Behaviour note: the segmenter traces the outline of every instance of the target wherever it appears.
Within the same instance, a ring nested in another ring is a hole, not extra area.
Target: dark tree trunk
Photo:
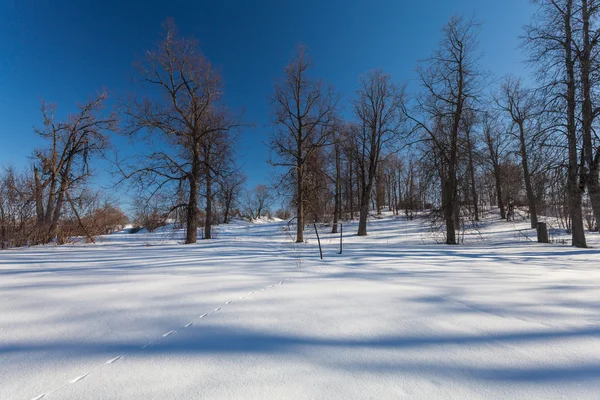
[[[190,187],[189,200],[188,198],[186,221],[186,235],[185,244],[192,244],[197,242],[198,216],[199,215],[198,208],[198,194],[199,188],[200,166],[200,162],[198,154],[195,151],[191,175],[188,179]]]
[[[304,192],[303,188],[304,182],[303,166],[302,162],[298,159],[297,168],[297,185],[296,189],[297,213],[296,211],[297,222],[296,243],[303,243],[304,241],[303,233],[304,229]]]
[[[475,173],[473,157],[473,146],[470,135],[470,132],[467,132],[468,152],[468,159],[471,188],[471,193],[472,201],[474,209],[474,220],[479,222],[479,216],[478,199],[476,187],[475,177]]]
[[[528,162],[528,154],[526,145],[525,130],[522,121],[518,122],[520,147],[520,151],[522,167],[523,169],[525,186],[529,209],[530,216],[531,228],[536,229],[538,220],[537,216],[536,197],[532,185]]]
[[[43,190],[41,182],[39,175],[38,169],[34,167],[34,182],[35,186],[34,191],[36,210],[37,225],[39,229],[39,227],[43,226],[44,222],[44,217],[43,194]]]
[[[501,219],[506,219],[506,212],[505,207],[503,202],[502,189],[500,174],[499,168],[496,164],[494,167],[494,173],[496,189],[497,201],[500,212]]]
[[[206,213],[204,231],[204,239],[212,239],[212,228],[213,218],[212,195],[212,179],[211,175],[210,170],[207,169],[206,178]]]
[[[581,73],[582,103],[581,116],[583,145],[585,162],[587,169],[587,174],[585,181],[593,211],[597,224],[600,224],[600,184],[598,174],[598,165],[599,155],[598,151],[594,149],[592,140],[593,132],[594,112],[592,98],[592,84],[591,80],[592,62],[592,48],[597,44],[592,42],[590,35],[590,20],[591,14],[589,0],[581,0],[581,10],[583,25],[582,32],[583,38],[582,43],[582,49],[580,57]]]
[[[335,167],[336,171],[335,182],[334,207],[333,224],[332,229],[332,233],[338,233],[338,224],[340,216],[341,210],[341,171],[340,148],[340,144],[336,144],[334,149],[335,153]]]
[[[564,17],[565,27],[565,60],[567,87],[566,99],[567,101],[567,128],[569,165],[568,166],[568,186],[570,214],[572,221],[572,245],[576,247],[587,247],[583,222],[582,211],[582,197],[583,191],[580,185],[580,175],[578,158],[576,116],[577,102],[575,89],[575,72],[574,59],[572,53],[572,44],[573,42],[571,20],[573,16],[573,0],[567,0],[567,11]]]
[[[367,223],[369,211],[369,200],[370,186],[368,188],[362,191],[361,200],[360,204],[361,204],[359,216],[358,236],[367,236]]]
[[[232,200],[232,193],[226,193],[225,198],[225,202],[224,219],[224,223],[227,224],[229,223],[229,216]]]

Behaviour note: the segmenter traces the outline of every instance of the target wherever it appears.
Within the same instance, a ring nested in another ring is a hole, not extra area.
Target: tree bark
[[[567,11],[564,16],[565,30],[565,61],[567,85],[567,91],[566,95],[567,105],[567,126],[568,148],[568,181],[569,205],[572,222],[572,246],[587,248],[582,214],[582,190],[580,186],[580,174],[578,160],[577,138],[576,115],[577,104],[576,97],[575,69],[572,51],[572,44],[573,42],[571,20],[573,16],[573,0],[567,0]]]
[[[589,0],[581,0],[581,12],[583,25],[582,32],[583,37],[582,44],[582,49],[580,57],[581,75],[582,105],[581,113],[582,133],[584,156],[587,169],[587,175],[585,179],[596,223],[600,225],[600,185],[598,173],[598,150],[594,150],[592,137],[593,133],[594,112],[592,98],[592,83],[591,79],[592,63],[592,49],[595,43],[592,43],[590,36],[590,21],[591,13]]]
[[[189,190],[190,189],[187,207],[186,226],[186,235],[185,244],[192,244],[197,242],[198,216],[199,215],[198,208],[198,195],[199,187],[200,165],[198,150],[196,149],[193,153],[192,172],[188,180],[190,185]]]
[[[297,205],[297,222],[296,243],[303,243],[304,241],[303,235],[304,225],[304,201],[303,178],[303,166],[301,161],[299,161],[297,167]]]
[[[522,120],[517,123],[519,130],[519,137],[521,160],[524,175],[524,179],[527,199],[528,199],[528,203],[530,216],[531,228],[536,229],[538,220],[537,215],[536,199],[531,182],[531,178],[528,161],[528,154],[526,145],[525,130]]]
[[[212,178],[209,169],[206,174],[206,213],[204,231],[204,239],[212,239],[212,228],[213,212],[212,207]]]
[[[479,222],[479,216],[478,199],[476,187],[475,177],[475,173],[473,157],[473,145],[471,139],[470,131],[468,130],[466,133],[466,137],[468,144],[468,164],[470,176],[471,186],[471,194],[474,210],[474,220]]]
[[[340,146],[337,142],[334,147],[335,165],[336,174],[335,179],[334,209],[332,233],[338,233],[338,222],[340,217],[341,209],[341,171],[340,150]]]

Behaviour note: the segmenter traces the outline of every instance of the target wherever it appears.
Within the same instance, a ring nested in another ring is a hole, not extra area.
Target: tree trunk
[[[453,245],[457,244],[455,228],[455,194],[456,190],[454,181],[457,179],[452,179],[452,173],[448,172],[448,176],[445,177],[443,185],[443,192],[442,196],[443,207],[446,226],[446,244]]]
[[[500,213],[501,219],[506,219],[506,212],[505,207],[503,202],[502,189],[500,174],[499,166],[495,162],[494,164],[494,173],[496,189],[497,198],[498,206],[500,210]]]
[[[585,163],[587,167],[587,175],[585,181],[593,211],[597,224],[600,224],[600,184],[598,174],[598,161],[600,153],[594,149],[592,140],[593,130],[594,114],[591,89],[592,85],[591,79],[592,63],[592,47],[596,44],[592,44],[590,36],[590,15],[589,0],[581,0],[581,10],[583,25],[582,33],[583,37],[583,46],[580,58],[581,69],[582,105],[581,113],[582,133],[583,144]]]
[[[580,174],[578,160],[577,137],[576,114],[577,105],[575,87],[575,68],[572,53],[572,42],[573,44],[571,21],[573,0],[567,0],[567,12],[564,19],[565,25],[565,61],[567,84],[567,91],[566,95],[567,105],[567,128],[569,164],[568,167],[568,186],[570,215],[572,220],[572,245],[576,247],[587,247],[583,222],[582,211],[582,189],[580,186]]]
[[[297,183],[297,219],[297,230],[296,243],[303,243],[304,241],[303,235],[304,225],[304,204],[303,171],[303,167],[302,162],[299,161],[297,167],[297,172],[298,176]]]
[[[589,196],[596,222],[596,226],[600,226],[600,189],[599,174],[599,170],[598,166],[600,158],[600,149],[598,149],[592,161],[592,165],[588,169],[588,173],[587,182],[588,192]]]
[[[57,238],[58,234],[58,224],[61,214],[64,201],[64,192],[61,187],[59,192],[53,214],[51,219],[50,226],[48,232],[48,240],[50,241]],[[61,186],[62,188],[62,183]]]
[[[225,202],[224,219],[224,223],[227,224],[229,223],[229,216],[232,199],[232,197],[230,193],[226,193],[225,198]]]
[[[528,201],[531,224],[531,228],[536,229],[538,220],[537,215],[536,200],[531,181],[531,177],[528,164],[528,155],[526,145],[525,130],[522,122],[518,123],[519,128],[519,132],[520,148],[522,167],[523,169],[526,194]]]
[[[335,166],[336,170],[335,183],[334,206],[333,224],[332,229],[332,233],[338,233],[338,222],[340,217],[341,207],[341,174],[340,151],[339,144],[335,144],[335,149],[334,147],[335,155]]]
[[[350,219],[354,221],[354,194],[353,173],[353,162],[352,158],[350,158],[349,163],[349,184],[350,188],[349,195]]]
[[[34,185],[35,183],[34,191],[36,210],[37,224],[38,228],[44,225],[44,217],[43,194],[43,190],[39,175],[38,169],[34,167]]]
[[[368,198],[365,202],[365,200],[361,201],[361,207],[359,213],[359,219],[358,236],[366,236],[367,234],[367,222],[369,210],[369,203]],[[364,193],[363,196],[364,198]]]
[[[473,146],[471,141],[470,132],[467,132],[468,150],[468,159],[469,169],[471,184],[471,194],[474,210],[474,220],[479,222],[479,216],[478,199],[475,180],[475,175],[473,157]]]
[[[194,154],[194,159],[192,167],[192,173],[189,178],[190,190],[187,207],[186,226],[186,235],[185,244],[192,244],[197,242],[198,216],[198,192],[199,188],[200,164],[199,158],[197,154]]]
[[[204,239],[212,239],[212,224],[213,220],[212,199],[212,179],[211,174],[209,169],[207,167],[206,180],[206,213],[204,231]]]

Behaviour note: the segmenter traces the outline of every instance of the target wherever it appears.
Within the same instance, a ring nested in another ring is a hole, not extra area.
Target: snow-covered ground
[[[370,221],[368,238],[355,237],[355,224],[345,224],[344,252],[338,256],[338,237],[321,230],[325,260],[319,260],[315,236],[307,230],[308,244],[294,245],[284,222],[219,226],[216,239],[182,247],[180,232],[117,234],[104,237],[98,244],[31,248],[0,253],[0,399],[217,399],[480,398],[600,399],[600,249],[594,248],[581,250],[562,245],[541,245],[528,240],[536,235],[523,223],[490,222],[465,236],[467,244],[453,247],[437,243],[422,221],[388,216]],[[598,238],[590,236],[590,244],[599,246]]]

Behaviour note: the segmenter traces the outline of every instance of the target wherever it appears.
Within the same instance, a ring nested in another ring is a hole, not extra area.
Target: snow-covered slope
[[[536,236],[524,223],[488,222],[464,234],[466,245],[451,247],[434,243],[440,236],[421,220],[410,221],[389,216],[370,221],[368,238],[355,237],[355,224],[345,224],[344,253],[339,256],[339,237],[320,230],[325,260],[319,260],[316,238],[307,228],[308,244],[294,245],[284,222],[219,226],[216,239],[182,247],[180,231],[106,236],[98,244],[32,248],[0,253],[0,399],[129,399],[422,398],[542,398],[598,398],[600,391],[600,249],[579,250],[563,245],[542,245],[529,241]]]

